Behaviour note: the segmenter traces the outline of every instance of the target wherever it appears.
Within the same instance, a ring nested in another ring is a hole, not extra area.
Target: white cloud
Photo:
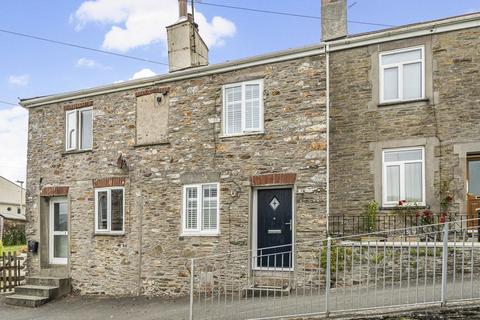
[[[90,69],[98,69],[109,70],[112,68],[104,65],[94,60],[83,57],[79,59],[78,59],[75,64],[75,67],[79,68]]]
[[[19,180],[25,181],[26,171],[27,149],[28,114],[28,112],[19,106],[15,106],[7,109],[0,109],[0,175],[12,181]]]
[[[158,42],[166,43],[166,31],[165,27],[172,24],[178,20],[178,0],[90,0],[82,3],[73,16],[72,21],[76,23],[76,29],[79,30],[89,23],[93,22],[111,25],[111,29],[105,35],[102,48],[124,52],[134,48]],[[227,38],[234,36],[236,28],[234,23],[224,18],[215,15],[210,22],[201,12],[195,11],[195,17],[199,27],[201,36],[209,47],[222,46]]]
[[[78,59],[76,63],[76,67],[80,67],[93,68],[99,65],[98,64],[96,61],[86,58],[85,58],[81,57],[83,58]]]
[[[23,74],[25,75],[13,75],[9,76],[8,81],[9,84],[17,86],[26,86],[29,84],[30,76],[27,74]]]
[[[128,80],[141,79],[139,78],[151,77],[156,75],[156,73],[150,69],[146,68],[144,68],[137,72],[133,74],[133,76]]]

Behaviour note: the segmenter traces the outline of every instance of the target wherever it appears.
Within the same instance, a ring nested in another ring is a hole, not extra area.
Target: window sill
[[[162,141],[160,142],[149,143],[141,144],[136,144],[132,147],[136,148],[147,147],[155,146],[170,145],[170,142],[168,141]]]
[[[118,237],[125,236],[125,232],[106,232],[96,231],[94,234],[94,236],[109,236]]]
[[[62,154],[63,156],[72,154],[76,154],[87,153],[93,152],[93,150],[91,149],[88,149],[84,150],[76,150],[66,151],[62,152]]]
[[[405,206],[387,205],[382,206],[378,209],[381,211],[389,211],[405,209],[408,210],[414,210],[429,209],[430,207],[430,206],[422,204],[415,206]]]
[[[264,131],[258,132],[251,132],[235,134],[227,135],[220,135],[219,138],[221,139],[230,138],[246,136],[264,135],[265,135],[265,133]]]
[[[419,103],[423,103],[428,104],[430,101],[430,99],[426,98],[420,98],[422,99],[403,100],[400,101],[384,102],[378,104],[378,107],[385,107],[392,106],[403,105]]]
[[[179,236],[183,238],[184,237],[218,237],[220,236],[220,232],[208,232],[210,233],[202,232],[199,232],[195,233],[183,233]]]

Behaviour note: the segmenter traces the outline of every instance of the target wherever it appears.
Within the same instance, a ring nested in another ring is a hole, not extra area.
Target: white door
[[[50,264],[67,264],[68,252],[68,208],[66,199],[55,199],[55,198],[50,201],[50,218],[49,220],[50,228],[49,250]]]

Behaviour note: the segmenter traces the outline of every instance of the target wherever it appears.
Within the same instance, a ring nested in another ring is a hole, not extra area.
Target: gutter
[[[121,91],[146,87],[171,82],[227,72],[266,64],[286,61],[325,53],[325,42],[312,46],[287,50],[253,57],[234,61],[189,69],[162,75],[114,84],[49,96],[20,100],[20,106],[27,108],[31,108],[43,105],[68,101]],[[441,33],[470,28],[480,27],[480,13],[472,14],[448,18],[429,22],[414,24],[346,38],[329,42],[329,51],[332,52],[391,41]]]
[[[471,14],[422,23],[393,28],[378,32],[363,34],[338,40],[329,41],[331,52],[343,50],[380,43],[429,35],[471,28],[480,27],[480,13]]]
[[[286,50],[281,52],[273,53],[225,63],[193,68],[162,75],[103,86],[60,94],[29,99],[22,99],[19,104],[25,108],[31,108],[43,105],[69,101],[76,99],[86,98],[115,92],[141,88],[155,85],[205,76],[233,71],[245,68],[297,59],[312,56],[323,54],[323,49],[321,45],[312,46]]]

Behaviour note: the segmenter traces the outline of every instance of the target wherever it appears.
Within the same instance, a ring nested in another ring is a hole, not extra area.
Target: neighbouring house
[[[3,238],[4,230],[10,227],[20,227],[25,224],[25,189],[13,182],[5,178],[0,176],[0,240]]]
[[[335,225],[336,232],[351,229],[362,214],[367,203],[374,200],[380,205],[379,228],[398,228],[411,222],[416,223],[416,213],[428,209],[436,215],[447,213],[455,219],[476,218],[480,200],[480,13],[476,13],[446,19],[416,24],[350,37],[348,45],[335,41],[329,46],[332,51],[330,58],[330,111],[331,119],[330,142],[330,209],[332,222],[343,222],[343,226]],[[399,217],[395,210],[401,201],[416,206],[406,217]]]
[[[25,189],[17,184],[1,176],[0,177],[0,213],[12,213],[25,214]]]
[[[386,147],[413,147],[411,158],[422,154],[421,167],[428,167],[427,155],[434,146],[415,142],[411,145],[389,144],[406,135],[400,128],[422,142],[418,132],[435,127],[430,120],[411,112],[433,110],[424,85],[435,86],[432,77],[451,78],[452,84],[437,82],[440,99],[474,106],[478,101],[478,87],[463,91],[478,73],[478,30],[480,15],[474,14],[353,36],[347,36],[346,0],[322,0],[323,41],[317,45],[278,52],[220,64],[208,65],[208,50],[181,0],[179,22],[167,28],[170,73],[163,75],[68,93],[22,100],[21,104],[29,110],[29,136],[27,186],[27,238],[39,242],[39,253],[27,255],[29,276],[55,275],[71,278],[73,290],[79,293],[119,295],[142,294],[175,297],[188,294],[190,257],[250,249],[253,255],[274,255],[282,252],[282,259],[255,259],[248,272],[260,274],[265,269],[288,273],[303,267],[294,243],[321,239],[326,235],[328,214],[359,211],[365,202],[376,197],[375,154],[370,143],[376,142],[381,154]],[[408,98],[417,101],[395,106],[389,104],[399,101],[394,91],[405,86]],[[386,99],[374,98],[379,94],[380,76],[389,81]],[[330,163],[331,198],[330,211],[327,207],[328,184],[327,159]],[[444,102],[441,110],[460,116],[453,108],[453,102]],[[418,181],[418,171],[415,165],[409,168]],[[406,54],[398,57],[393,49],[404,49]],[[387,142],[381,145],[380,138],[388,132]],[[331,123],[327,123],[329,99]],[[410,66],[403,72],[402,63]],[[412,79],[399,86],[410,75]]]
[[[5,232],[9,230],[14,229],[18,230],[20,232],[24,232],[25,229],[26,219],[25,215],[19,213],[13,212],[2,212],[4,213],[0,213],[0,239],[3,239]]]

